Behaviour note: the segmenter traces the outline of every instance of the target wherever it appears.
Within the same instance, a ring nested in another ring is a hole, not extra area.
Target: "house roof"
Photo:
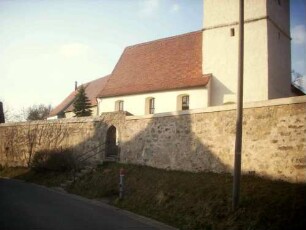
[[[79,89],[82,85],[85,89],[85,92],[90,101],[91,106],[93,106],[97,105],[97,101],[96,100],[97,96],[101,90],[102,89],[104,88],[109,78],[109,74],[107,76],[99,78],[90,82],[81,85],[76,89]],[[73,102],[76,95],[78,91],[76,90],[72,92],[63,100],[63,101],[50,112],[49,117],[57,115],[61,113],[66,112],[73,111]]]
[[[209,82],[210,75],[203,76],[202,71],[202,31],[198,31],[162,39],[127,47],[124,51],[114,69],[105,87],[98,95],[100,97],[108,97],[158,91],[204,86]]]

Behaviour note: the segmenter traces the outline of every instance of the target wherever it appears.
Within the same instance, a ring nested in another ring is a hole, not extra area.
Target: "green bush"
[[[76,163],[72,150],[68,149],[63,149],[65,150],[44,150],[36,152],[31,162],[31,168],[36,171],[56,171],[60,172],[69,171],[76,168]]]

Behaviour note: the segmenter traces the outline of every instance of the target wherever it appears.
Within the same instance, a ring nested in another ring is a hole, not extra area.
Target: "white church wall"
[[[273,25],[269,21],[268,32],[269,36],[268,45],[269,61],[268,59],[269,66],[268,92],[269,91],[268,99],[280,98],[285,97],[293,96],[293,93],[291,91],[291,70],[290,39],[282,33],[280,33],[278,29]]]
[[[244,68],[244,100],[247,102],[267,100],[268,98],[268,47],[267,24],[267,20],[261,20],[254,22],[245,24],[245,33]],[[238,35],[237,38],[238,41]]]
[[[58,119],[58,118],[57,114],[56,116],[48,117],[47,120],[53,120]]]
[[[291,96],[290,89],[290,41],[285,39],[275,43],[274,33],[278,34],[277,22],[286,32],[289,28],[288,5],[288,0],[281,0],[281,6],[278,5],[278,1],[256,0],[245,0],[244,49],[244,100],[247,102],[258,101]],[[213,106],[236,101],[238,66],[238,2],[234,0],[224,0],[220,1],[210,0],[204,0],[204,21],[203,44],[203,74],[211,73],[213,76],[211,90],[212,95],[211,104]],[[271,19],[275,18],[275,24],[269,19],[267,13],[271,13]],[[234,28],[234,37],[231,32]]]
[[[235,97],[237,90],[238,62],[238,27],[236,26],[206,30],[204,31],[203,40],[203,68],[204,74],[209,73],[213,73],[212,84],[212,94],[211,105],[219,105],[230,102],[235,102]],[[262,20],[255,23],[250,23],[245,25],[245,52],[244,75],[245,82],[244,82],[245,101],[257,101],[267,99],[267,85],[268,67],[266,26],[265,28],[266,21]],[[230,29],[235,28],[235,36],[230,36]]]
[[[238,21],[238,17],[239,13],[238,8],[239,1],[235,0],[204,0],[204,24],[206,28],[214,27],[218,25],[226,25],[231,24]],[[267,14],[266,0],[245,0],[245,18],[246,20],[263,17]]]
[[[291,62],[290,29],[290,19],[289,0],[281,0],[279,1],[268,1],[268,10],[270,19],[268,23],[268,50],[269,58],[268,62],[269,66],[269,76],[268,85],[269,93],[268,98],[271,99],[283,97],[293,96],[291,89]],[[274,25],[277,24],[278,28]]]
[[[267,11],[270,19],[276,23],[287,35],[290,35],[290,4],[289,0],[276,0],[270,1],[272,0],[268,1],[267,2]]]
[[[124,110],[134,115],[146,115],[146,98],[155,98],[155,113],[160,113],[177,111],[177,97],[180,95],[189,95],[189,109],[194,109],[205,108],[209,106],[209,99],[208,88],[200,87],[202,88],[197,88],[187,89],[159,92],[155,92],[142,94],[122,96],[98,99],[99,114],[107,112],[115,112],[115,107],[116,101],[120,101],[120,100],[124,102]]]

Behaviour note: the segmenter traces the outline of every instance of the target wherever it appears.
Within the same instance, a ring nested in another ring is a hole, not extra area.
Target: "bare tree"
[[[306,81],[304,76],[298,72],[297,72],[294,70],[292,70],[292,85],[294,85],[294,86],[305,94],[306,94]]]
[[[48,116],[51,110],[51,105],[46,106],[46,105],[41,104],[39,105],[34,105],[28,108],[27,111],[27,116],[26,120],[30,121],[39,120],[45,120]]]

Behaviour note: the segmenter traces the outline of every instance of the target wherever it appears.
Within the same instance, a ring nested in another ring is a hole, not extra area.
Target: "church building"
[[[97,110],[96,115],[106,112],[125,111],[132,115],[142,115],[205,108],[211,106],[217,106],[236,102],[238,71],[238,20],[239,2],[235,0],[204,0],[204,10],[203,29],[198,31],[148,42],[127,47],[124,51],[114,69],[99,92],[95,94]],[[244,43],[244,102],[259,101],[294,96],[291,90],[291,65],[289,0],[245,0]]]

